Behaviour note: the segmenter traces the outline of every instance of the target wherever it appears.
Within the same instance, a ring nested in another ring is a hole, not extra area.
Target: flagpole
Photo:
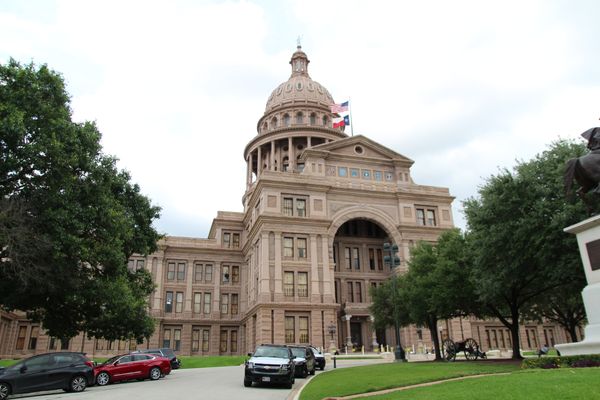
[[[348,99],[348,107],[350,119],[351,132],[351,136],[353,136],[353,132],[354,120],[352,116],[351,110],[351,106],[352,102],[350,96]]]

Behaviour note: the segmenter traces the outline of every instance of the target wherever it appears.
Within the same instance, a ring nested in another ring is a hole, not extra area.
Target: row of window
[[[210,314],[212,305],[212,292],[193,292],[193,314]],[[235,293],[222,293],[220,299],[220,313],[223,315],[229,314],[236,315],[239,313],[239,294]],[[165,298],[165,313],[173,313],[171,312],[179,313],[183,312],[184,292],[179,292],[167,291]]]
[[[263,130],[265,131],[269,129],[275,129],[279,127],[291,127],[292,117],[287,113],[282,116],[281,125],[276,117],[273,117],[270,122],[265,121],[263,125]],[[301,111],[295,114],[295,124],[300,125],[305,124],[304,119],[304,115]],[[309,125],[317,125],[317,116],[314,112],[309,115]],[[330,121],[327,116],[323,116],[320,120],[322,126],[328,126]]]
[[[337,172],[337,176],[341,177],[360,178],[366,180],[385,181],[391,182],[394,178],[393,172],[387,171],[376,170],[355,168],[343,167],[338,167],[336,172],[336,167],[333,166],[328,168],[328,175],[335,176]]]
[[[285,236],[283,238],[283,257],[290,258],[294,258],[295,254],[297,255],[297,258],[307,258],[307,238],[297,238]]]
[[[206,352],[210,351],[210,328],[206,327],[195,327],[192,329],[191,352]],[[232,330],[222,329],[220,330],[219,345],[219,351],[222,353],[230,352],[234,353],[238,351],[238,330]],[[181,328],[164,328],[163,333],[162,348],[170,348],[176,351],[181,351]]]
[[[223,235],[222,246],[226,248],[239,248],[240,246],[240,234],[238,233],[224,232]]]
[[[364,291],[364,287],[365,283],[362,281],[346,281],[346,286],[347,290],[346,297],[343,299],[341,299],[340,290],[341,280],[336,280],[334,284],[335,295],[335,299],[336,303],[340,303],[343,300],[348,302],[357,303],[362,303],[367,301],[366,296]],[[371,281],[370,284],[371,287],[377,287],[378,283],[377,281]]]
[[[305,316],[285,316],[285,343],[309,343],[309,317]],[[296,337],[298,339],[296,342]]]
[[[361,270],[361,259],[360,248],[356,247],[344,247],[344,257],[343,268],[350,270],[354,269],[357,270]],[[384,271],[383,252],[382,248],[367,248],[369,269],[372,271]],[[334,246],[333,253],[334,263],[336,263],[336,270],[340,270],[340,266],[337,261],[337,246]]]
[[[193,279],[194,283],[210,283],[213,279],[213,264],[206,264],[196,263],[194,266],[194,271]],[[187,264],[184,262],[169,262],[167,266],[167,281],[185,281]],[[225,284],[231,283],[234,284],[239,284],[240,280],[240,267],[236,265],[221,265],[221,278],[220,283]]]
[[[283,215],[290,216],[303,217],[307,217],[307,210],[306,206],[307,200],[306,198],[298,197],[283,197],[282,204],[282,211]]]
[[[416,208],[416,215],[417,225],[424,226],[436,226],[436,217],[434,209],[422,208]]]

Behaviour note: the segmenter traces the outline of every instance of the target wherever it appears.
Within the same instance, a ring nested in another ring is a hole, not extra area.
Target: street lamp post
[[[400,329],[397,312],[397,281],[395,275],[392,282],[393,284],[393,303],[394,311],[395,333],[396,338],[395,361],[398,362],[403,362],[407,361],[405,355],[404,349],[402,347],[400,339]],[[400,265],[400,259],[398,255],[398,248],[397,244],[391,244],[386,241],[383,245],[384,253],[385,251],[384,262],[393,270]]]

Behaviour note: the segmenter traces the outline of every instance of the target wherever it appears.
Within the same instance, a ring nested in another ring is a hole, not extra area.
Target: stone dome
[[[317,82],[312,80],[307,72],[307,68],[309,61],[305,53],[302,51],[301,46],[298,46],[290,61],[292,68],[292,74],[289,79],[278,86],[271,94],[267,102],[265,110],[265,114],[281,106],[290,106],[310,103],[327,107],[334,103],[332,96],[326,88]]]

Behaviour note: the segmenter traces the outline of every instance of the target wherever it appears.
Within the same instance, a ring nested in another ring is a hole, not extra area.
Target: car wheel
[[[4,400],[8,398],[8,396],[10,393],[10,386],[6,383],[0,383],[0,400]]]
[[[293,377],[289,379],[289,380],[285,385],[285,386],[287,389],[291,389],[294,383],[294,379]]]
[[[302,373],[302,378],[306,378],[308,375],[308,367],[306,366],[304,366]]]
[[[248,380],[244,379],[244,387],[251,387],[252,385],[252,381],[250,380]]]
[[[101,372],[97,375],[96,379],[96,383],[100,386],[104,386],[110,383],[110,377],[108,373],[106,372]]]
[[[314,365],[311,371],[310,370],[310,375],[315,375],[316,369],[316,368]]]
[[[82,392],[86,389],[87,385],[87,381],[85,377],[80,375],[79,375],[72,378],[71,379],[69,385],[69,391],[72,392]]]
[[[157,380],[160,378],[162,373],[161,372],[160,368],[156,367],[153,367],[150,371],[149,376],[151,380]]]

